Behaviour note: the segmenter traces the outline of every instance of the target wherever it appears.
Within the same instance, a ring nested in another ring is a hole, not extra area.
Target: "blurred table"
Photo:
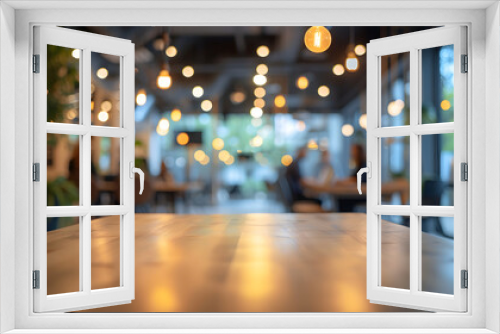
[[[327,214],[260,214],[212,215],[136,214],[136,298],[133,303],[92,310],[96,312],[398,312],[406,309],[373,304],[366,299],[366,215],[357,213]],[[383,282],[403,286],[409,282],[409,228],[384,221],[382,231],[384,245],[382,249]],[[431,289],[440,289],[453,284],[453,278],[446,275],[448,267],[453,268],[453,240],[423,233],[423,256],[422,265],[425,275],[423,285]],[[94,278],[96,286],[112,281],[119,282],[118,272],[119,254],[116,250],[119,242],[119,229],[113,228],[109,217],[92,221],[92,235],[99,239],[92,243],[92,252],[99,255],[92,264],[92,268],[109,268],[109,274]],[[65,276],[71,273],[64,269],[69,248],[78,253],[77,241],[78,226],[72,226],[48,233],[48,245],[52,258],[61,261],[51,261],[57,268],[49,268],[48,287],[64,284]],[[77,269],[68,281],[78,281]]]
[[[177,198],[182,198],[187,203],[186,192],[201,189],[201,185],[197,182],[179,183],[156,180],[152,182],[152,187],[155,194],[155,199],[158,204],[158,197],[163,195],[167,198],[167,203],[171,208],[171,212],[175,213],[176,211],[175,203]]]

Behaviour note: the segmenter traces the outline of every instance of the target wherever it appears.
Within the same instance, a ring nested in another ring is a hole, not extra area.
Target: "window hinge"
[[[34,163],[33,166],[33,171],[32,180],[35,182],[39,182],[40,180],[40,163]]]
[[[463,289],[467,289],[468,287],[468,271],[466,270],[461,270],[461,288]]]
[[[466,163],[461,163],[461,181],[468,181],[468,164]]]
[[[33,57],[33,73],[40,73],[40,55],[36,54],[34,54]]]
[[[461,73],[468,73],[468,56],[466,55],[461,55]]]
[[[33,273],[33,278],[32,276],[33,282],[33,286],[32,284],[33,289],[40,289],[40,271],[38,270],[34,270]]]

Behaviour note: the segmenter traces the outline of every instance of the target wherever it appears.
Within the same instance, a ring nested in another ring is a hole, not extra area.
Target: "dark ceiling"
[[[340,76],[335,76],[332,72],[333,65],[345,63],[346,51],[351,42],[365,45],[371,40],[426,29],[430,27],[328,27],[332,35],[332,45],[325,53],[315,54],[306,49],[303,40],[304,34],[308,27],[71,27],[75,29],[132,40],[136,48],[136,90],[143,88],[150,94],[155,94],[156,110],[163,111],[178,107],[184,112],[200,112],[200,101],[192,97],[191,91],[194,86],[201,85],[205,90],[204,98],[213,100],[217,105],[220,113],[247,113],[252,106],[255,85],[252,81],[256,66],[262,62],[269,66],[265,111],[272,104],[272,100],[276,94],[286,94],[287,100],[288,112],[338,112],[353,99],[366,89],[366,56],[359,57],[360,65],[356,72],[347,72]],[[165,60],[169,63],[173,84],[169,90],[161,90],[156,87],[156,78]],[[169,59],[162,49],[158,50],[158,42],[165,39],[179,51],[175,57]],[[236,90],[245,92],[247,99],[237,106],[230,102],[230,94]],[[295,85],[296,78],[304,74],[309,80],[310,86],[305,90],[299,90]],[[271,51],[269,57],[261,58],[256,55],[256,48],[261,45],[267,45]],[[318,98],[317,89],[320,85],[327,85],[332,93],[326,98]],[[196,74],[190,78],[183,77],[180,70],[187,65],[192,65]],[[102,57],[100,66],[105,66],[107,59]]]

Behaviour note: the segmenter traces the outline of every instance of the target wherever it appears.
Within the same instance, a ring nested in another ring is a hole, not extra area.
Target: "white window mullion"
[[[411,293],[417,292],[419,288],[420,258],[419,218],[412,212],[410,215],[410,289]],[[412,129],[418,125],[418,109],[420,105],[419,90],[420,74],[419,57],[417,48],[410,51],[410,126]],[[419,162],[419,151],[418,136],[412,131],[410,134],[410,207],[414,206],[418,203],[419,193],[419,177],[420,173]]]

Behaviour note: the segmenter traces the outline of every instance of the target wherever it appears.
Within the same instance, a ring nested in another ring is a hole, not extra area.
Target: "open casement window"
[[[434,29],[371,41],[368,45],[367,58],[367,99],[368,103],[367,148],[367,299],[375,303],[432,311],[466,311],[467,225],[467,132],[466,128],[467,88],[466,28],[455,26]],[[387,196],[389,188],[397,189],[398,196]]]
[[[130,302],[134,297],[134,177],[135,132],[134,125],[134,45],[129,41],[61,28],[41,26],[34,29],[34,161],[34,242],[33,288],[35,312],[79,310]],[[69,233],[75,242],[69,249],[61,249],[57,239]],[[94,224],[110,224],[109,234],[95,233]],[[119,272],[109,272],[109,268],[112,261],[120,261]],[[106,195],[109,200],[105,203],[99,199]],[[48,280],[54,280],[56,284],[48,284]]]

